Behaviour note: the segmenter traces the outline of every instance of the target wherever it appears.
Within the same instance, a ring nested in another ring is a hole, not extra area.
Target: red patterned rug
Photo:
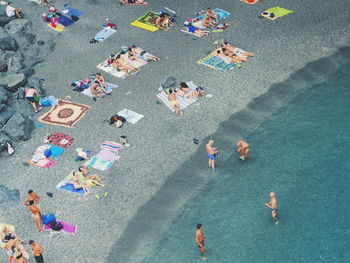
[[[91,107],[86,105],[82,104],[75,103],[63,100],[59,100],[59,101],[58,105],[52,107],[51,110],[42,116],[38,118],[38,120],[44,123],[56,125],[59,125],[72,128],[76,122],[77,123],[85,114]]]

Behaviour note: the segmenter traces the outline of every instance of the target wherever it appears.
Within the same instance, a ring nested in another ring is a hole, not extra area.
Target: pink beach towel
[[[124,148],[123,147],[123,146],[115,142],[110,141],[106,141],[101,144],[101,149],[103,149],[111,151],[118,151]]]
[[[109,150],[101,150],[96,156],[99,160],[104,161],[109,161],[113,162],[120,159],[120,156],[117,155],[113,152]]]
[[[78,227],[65,222],[60,220],[55,220],[58,222],[62,224],[63,226],[63,227],[60,231],[65,233],[68,234],[74,234],[72,235],[76,234],[77,230]],[[52,230],[49,224],[45,225],[44,224],[44,229],[48,231]]]

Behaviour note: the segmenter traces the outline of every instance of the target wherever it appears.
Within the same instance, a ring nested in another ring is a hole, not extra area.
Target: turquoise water
[[[201,262],[199,250],[195,243],[195,224],[202,223],[206,237],[207,262],[350,262],[350,190],[349,186],[350,166],[349,158],[350,142],[350,64],[346,64],[325,82],[304,90],[286,105],[273,114],[246,138],[251,146],[250,159],[244,162],[238,161],[236,152],[232,152],[231,158],[220,164],[220,170],[215,178],[201,190],[199,195],[189,202],[162,236],[156,248],[143,262],[148,263],[173,263]],[[269,208],[264,207],[270,191],[276,192],[278,198],[279,214],[279,225],[274,224],[271,220]],[[222,129],[223,137],[229,137],[234,131],[229,127]]]

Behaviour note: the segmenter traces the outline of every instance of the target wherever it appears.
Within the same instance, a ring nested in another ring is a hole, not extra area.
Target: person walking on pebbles
[[[239,159],[244,160],[248,158],[249,148],[249,144],[245,141],[242,139],[238,141],[237,144],[238,149],[237,150],[239,154]]]
[[[270,200],[268,203],[265,203],[265,207],[266,206],[271,209],[271,212],[272,220],[274,220],[276,224],[278,224],[277,217],[277,201],[276,194],[273,192],[272,192],[269,194]]]
[[[217,157],[218,151],[213,147],[214,141],[215,140],[210,139],[206,145],[206,149],[208,158],[209,159],[208,162],[209,167],[213,169],[213,170],[217,169],[215,168],[215,164]]]

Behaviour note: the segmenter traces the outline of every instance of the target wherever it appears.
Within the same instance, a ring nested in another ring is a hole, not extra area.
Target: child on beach
[[[25,91],[25,99],[31,104],[33,108],[35,113],[39,112],[41,109],[42,108],[40,102],[39,103],[40,95],[36,89],[32,87]],[[40,105],[39,106],[39,111],[37,108],[36,104]]]

